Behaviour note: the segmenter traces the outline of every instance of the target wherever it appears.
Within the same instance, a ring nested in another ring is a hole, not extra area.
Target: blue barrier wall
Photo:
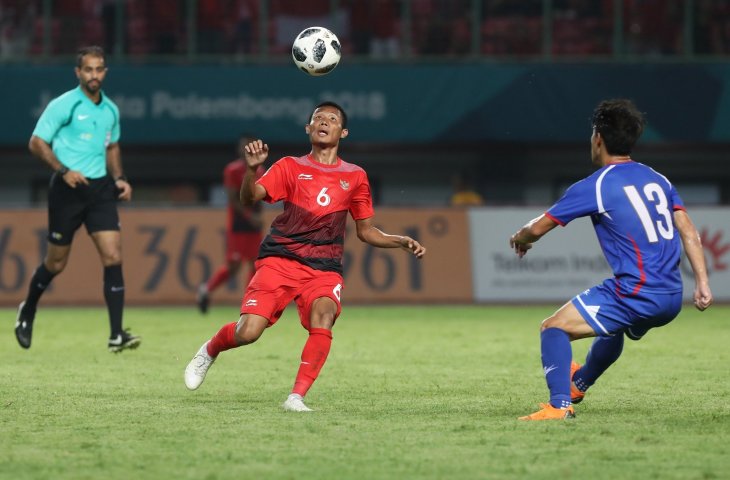
[[[350,117],[351,142],[415,143],[430,142],[523,142],[584,142],[590,134],[589,116],[599,99],[620,96],[632,98],[647,115],[650,124],[642,140],[647,143],[730,143],[730,64],[520,64],[440,64],[426,65],[341,65],[327,77],[309,78],[290,64],[274,66],[118,66],[111,64],[104,89],[122,110],[122,135],[124,144],[226,143],[242,132],[251,131],[270,142],[302,141],[303,126],[313,105],[324,99],[336,100],[346,108]],[[0,118],[0,145],[25,145],[38,115],[49,99],[78,85],[71,66],[4,66],[0,67],[3,114]]]

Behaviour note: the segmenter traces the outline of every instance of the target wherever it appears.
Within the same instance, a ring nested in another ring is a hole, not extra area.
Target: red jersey
[[[271,203],[284,200],[284,210],[272,223],[270,232],[261,244],[259,258],[274,256],[292,258],[314,269],[342,273],[342,263],[345,229],[348,210],[354,221],[374,216],[370,186],[364,169],[337,158],[335,165],[324,165],[307,155],[302,157],[285,157],[275,162],[258,181],[267,191],[264,201]]]
[[[260,229],[259,221],[252,221],[252,217],[258,216],[261,210],[261,206],[259,203],[249,207],[244,207],[244,214],[242,215],[233,208],[229,203],[227,209],[227,228],[229,232],[242,233],[258,232]],[[231,162],[224,168],[223,175],[224,186],[228,189],[240,190],[240,189],[247,166],[243,159],[238,159]],[[264,172],[264,168],[258,167],[256,178],[260,178]]]

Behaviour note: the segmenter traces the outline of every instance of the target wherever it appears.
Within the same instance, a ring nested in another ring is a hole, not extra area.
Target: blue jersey
[[[100,103],[96,104],[86,96],[80,86],[61,95],[50,102],[40,117],[32,134],[51,145],[54,153],[61,163],[70,169],[78,171],[88,178],[101,178],[107,174],[106,159],[106,149],[109,144],[118,142],[120,136],[119,111],[116,105],[102,93]]]
[[[590,216],[603,252],[616,278],[619,295],[635,295],[639,293],[675,293],[683,291],[679,265],[681,250],[679,234],[673,224],[673,211],[684,208],[682,200],[667,178],[641,163],[631,161],[604,166],[588,177],[572,185],[566,192],[545,214],[562,226],[579,217]]]

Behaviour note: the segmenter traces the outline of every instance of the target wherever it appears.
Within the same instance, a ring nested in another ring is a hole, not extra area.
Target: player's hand
[[[244,146],[244,154],[247,165],[249,168],[254,169],[263,164],[268,157],[269,149],[268,145],[262,142],[263,141],[259,139],[249,143]]]
[[[122,179],[115,180],[115,185],[117,189],[118,193],[118,199],[124,201],[130,201],[132,196],[132,187],[127,181]]]
[[[400,239],[400,247],[404,250],[415,255],[419,260],[424,256],[426,252],[426,248],[417,241],[410,237],[406,236],[402,236]]]
[[[72,188],[76,188],[80,184],[89,186],[89,181],[84,175],[77,171],[71,170],[65,173],[62,177],[65,183]]]
[[[526,243],[520,242],[517,238],[517,233],[510,238],[510,247],[513,248],[518,257],[521,258],[525,256],[528,250],[532,248],[532,243]]]
[[[713,297],[710,289],[708,285],[697,285],[694,292],[694,305],[699,311],[703,311],[709,307],[713,302]]]

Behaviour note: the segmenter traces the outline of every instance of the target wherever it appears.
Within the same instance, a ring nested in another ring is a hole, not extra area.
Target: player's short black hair
[[[629,155],[643,132],[645,121],[643,115],[632,101],[627,99],[611,99],[600,102],[594,111],[592,118],[592,125],[596,132],[600,134],[609,155]]]
[[[82,65],[83,59],[84,56],[89,55],[99,57],[105,60],[105,54],[103,48],[99,46],[94,45],[90,46],[86,46],[81,48],[77,51],[77,59],[76,64],[79,69]]]
[[[324,101],[314,107],[312,114],[313,115],[316,110],[322,107],[326,106],[330,106],[335,108],[339,110],[341,114],[342,120],[342,125],[343,129],[347,128],[347,124],[348,120],[347,115],[343,108],[338,104],[334,102],[330,101]]]

